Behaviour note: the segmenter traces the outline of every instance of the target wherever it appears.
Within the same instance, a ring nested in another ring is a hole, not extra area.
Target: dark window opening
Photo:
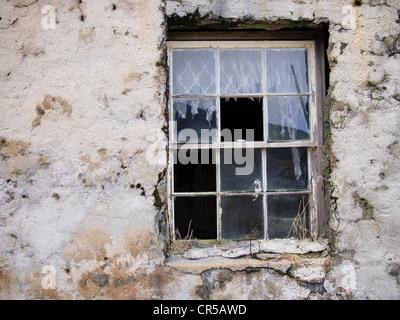
[[[307,148],[276,148],[276,149],[267,149],[267,183],[269,191],[288,190],[306,190],[309,188],[308,169],[308,155]]]
[[[235,140],[234,130],[237,129],[241,130],[241,138],[235,138],[238,139],[242,139],[248,141],[263,141],[263,98],[222,98],[220,103],[221,107],[221,130],[228,129],[231,131],[232,137]],[[246,135],[246,129],[254,129],[254,138],[248,137]],[[222,135],[221,140],[223,142],[230,142],[229,136]]]
[[[303,239],[310,236],[309,196],[305,194],[281,195],[268,196],[267,204],[268,208],[268,231],[269,239],[282,238],[289,238],[294,237],[299,239]]]
[[[196,98],[190,99],[180,98],[174,100],[174,119],[176,122],[177,135],[176,140],[180,143],[196,143],[200,142],[205,143],[213,143],[216,139],[216,99],[210,98]],[[184,134],[186,129],[190,129],[189,132],[185,132],[190,135],[188,136]]]
[[[226,196],[221,197],[222,217],[222,239],[246,240],[253,239],[260,239],[264,238],[263,215],[263,196],[259,196],[256,200],[251,196]]]
[[[174,206],[175,214],[175,228],[179,233],[176,240],[183,239],[217,239],[217,207],[216,196],[198,196],[196,197],[179,197],[175,198]]]
[[[194,149],[185,150],[181,149],[176,151],[174,155],[176,159],[174,167],[174,192],[216,192],[216,175],[215,154],[212,150],[204,149],[200,150]],[[188,161],[188,164],[182,164],[181,161]]]

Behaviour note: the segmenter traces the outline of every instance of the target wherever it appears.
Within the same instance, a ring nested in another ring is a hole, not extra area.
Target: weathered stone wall
[[[0,98],[2,115],[0,119],[0,298],[5,299],[49,298],[54,299],[348,299],[400,298],[400,216],[399,203],[400,159],[399,124],[400,78],[400,0],[331,0],[271,0],[267,1],[203,0],[164,1],[160,0],[5,0],[0,2]],[[231,21],[244,27],[280,24],[329,25],[328,58],[331,71],[328,94],[325,102],[327,139],[326,148],[330,160],[328,197],[330,210],[327,239],[316,242],[259,243],[257,258],[248,259],[249,248],[199,249],[188,251],[182,256],[171,256],[165,240],[166,180],[167,76],[165,70],[165,40],[167,21],[197,17],[203,22]]]

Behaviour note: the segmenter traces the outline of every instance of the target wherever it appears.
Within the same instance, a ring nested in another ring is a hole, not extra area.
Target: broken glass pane
[[[253,141],[263,141],[263,102],[262,98],[222,98],[220,101],[221,114],[222,142],[236,141],[240,140]],[[248,129],[252,129],[253,135],[251,136],[247,136],[246,131]]]
[[[256,93],[260,93],[262,89],[261,81],[262,77],[262,57],[261,50],[254,50],[243,49],[239,50],[220,50],[220,86],[222,94],[233,94]]]
[[[292,190],[304,190],[308,189],[308,152],[307,148],[277,148],[275,149],[267,149],[267,191]]]
[[[176,240],[189,239],[216,239],[217,235],[217,211],[216,196],[199,196],[197,197],[176,197],[174,203],[175,229],[175,234]]]
[[[262,168],[261,149],[221,149],[221,164],[220,168],[221,176],[221,191],[255,191],[255,186],[254,182],[258,179],[262,185]]]
[[[177,98],[173,100],[173,117],[176,127],[174,134],[174,141],[184,143],[211,143],[216,141],[217,132],[216,131],[216,100],[213,98]]]
[[[267,74],[267,87],[268,93],[307,93],[309,90],[308,86],[307,57],[307,50],[301,48],[295,49],[267,49],[266,52]]]
[[[221,196],[222,220],[222,239],[238,240],[263,239],[264,235],[263,218],[263,196],[259,196],[254,202],[254,197],[245,195],[247,196]]]
[[[309,116],[309,112],[308,97],[302,96],[297,96],[293,97],[268,97],[268,125],[269,141],[282,141],[305,140],[310,139]]]
[[[269,239],[280,238],[288,238],[293,237],[299,239],[303,239],[309,237],[310,232],[309,201],[309,196],[306,194],[301,194],[299,195],[286,195],[268,196],[267,200],[268,214],[268,233]]]
[[[207,149],[198,150],[182,148],[178,150],[174,150],[174,168],[173,166],[174,173],[174,192],[211,192],[216,191],[216,170],[215,151]]]
[[[216,92],[215,71],[215,51],[213,50],[197,49],[199,50],[174,50],[172,53],[173,64],[172,81],[172,90],[173,94],[212,94]]]

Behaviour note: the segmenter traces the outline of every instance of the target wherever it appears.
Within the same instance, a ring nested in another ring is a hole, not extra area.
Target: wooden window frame
[[[211,48],[215,49],[266,48],[307,48],[309,53],[309,92],[300,96],[309,96],[310,112],[310,140],[304,141],[280,142],[269,142],[266,134],[267,128],[267,118],[264,118],[264,141],[224,143],[220,141],[220,130],[218,130],[217,142],[210,144],[185,144],[185,147],[193,149],[214,149],[217,153],[216,171],[217,187],[216,192],[195,192],[173,193],[173,151],[178,149],[180,145],[172,141],[174,130],[171,120],[169,130],[170,137],[169,142],[168,187],[168,214],[172,232],[172,239],[177,240],[175,236],[174,215],[174,197],[181,196],[196,196],[215,195],[217,199],[217,241],[221,240],[221,215],[220,200],[221,194],[219,164],[219,150],[233,147],[258,149],[304,147],[308,149],[309,160],[309,180],[310,188],[308,192],[300,191],[299,193],[310,193],[310,231],[312,239],[316,239],[324,235],[326,222],[326,216],[324,198],[324,182],[321,165],[322,161],[323,131],[323,115],[322,108],[325,95],[324,52],[323,38],[320,32],[313,31],[308,33],[300,32],[284,36],[269,32],[255,32],[247,31],[242,33],[234,32],[216,33],[208,32],[170,33],[167,41],[168,55],[168,62],[172,73],[171,54],[171,50],[178,49],[188,49]],[[264,116],[266,117],[266,98],[270,96],[292,96],[289,94],[273,94],[264,93],[252,95],[247,94],[225,95],[231,97],[263,97]],[[207,97],[216,97],[217,105],[217,123],[220,129],[220,111],[219,100],[225,96],[220,94],[218,89],[216,94],[203,96]],[[193,97],[188,95],[173,95],[170,89],[169,104],[169,115],[173,118],[172,105],[172,98],[181,97]],[[276,195],[288,193],[293,194],[297,192],[268,192],[264,183],[263,187],[264,203],[265,207],[266,197],[271,194]],[[267,210],[264,208],[264,240],[268,240],[267,235]],[[251,195],[251,193],[243,193],[227,192],[231,195]],[[266,160],[264,155],[262,158],[263,170],[266,170]],[[172,88],[172,74],[170,75],[170,88]],[[300,94],[291,94],[296,97]],[[201,94],[195,97],[203,97]],[[216,68],[220,67],[217,62]]]

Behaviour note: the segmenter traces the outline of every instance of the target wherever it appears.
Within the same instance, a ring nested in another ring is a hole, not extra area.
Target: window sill
[[[233,248],[228,245],[210,248],[196,248],[190,249],[181,255],[171,255],[166,261],[166,265],[178,271],[193,274],[200,274],[205,271],[211,269],[226,268],[232,271],[240,271],[253,268],[268,268],[286,274],[292,267],[299,268],[307,268],[316,269],[313,273],[316,277],[311,282],[318,282],[326,272],[327,266],[329,262],[329,257],[327,253],[328,247],[327,240],[314,241],[308,240],[276,239],[274,240],[262,240],[252,241],[251,248],[251,253],[249,243],[245,246],[238,247]]]

